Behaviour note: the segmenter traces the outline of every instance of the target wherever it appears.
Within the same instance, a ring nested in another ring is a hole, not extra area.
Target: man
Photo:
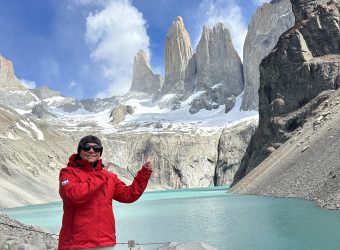
[[[74,249],[113,249],[116,244],[115,223],[112,207],[112,199],[125,203],[131,203],[137,200],[141,196],[145,189],[152,172],[152,165],[150,160],[145,161],[141,168],[134,179],[132,184],[128,186],[117,177],[117,175],[105,170],[100,158],[103,151],[102,143],[98,138],[92,135],[84,136],[79,142],[77,153],[70,156],[69,161],[66,168],[61,169],[59,178],[60,182],[59,189],[59,193],[63,201],[63,215],[62,226],[59,237],[59,250]]]

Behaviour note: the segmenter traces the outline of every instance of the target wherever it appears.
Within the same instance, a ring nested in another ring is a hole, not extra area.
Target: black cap
[[[102,155],[103,149],[102,144],[99,138],[95,136],[91,135],[88,135],[84,137],[79,141],[77,151],[78,155],[80,155],[81,147],[82,146],[88,143],[95,143],[101,147],[102,148],[100,152],[100,156]]]

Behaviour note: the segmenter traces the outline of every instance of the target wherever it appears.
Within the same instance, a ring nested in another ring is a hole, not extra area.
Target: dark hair
[[[91,135],[88,135],[82,138],[81,139],[78,144],[77,152],[78,156],[80,155],[81,147],[82,146],[88,143],[95,143],[101,147],[102,148],[100,152],[100,156],[102,155],[103,149],[102,144],[99,138],[95,136]]]

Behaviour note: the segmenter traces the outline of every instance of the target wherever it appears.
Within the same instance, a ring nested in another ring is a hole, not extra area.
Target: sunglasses
[[[91,147],[92,148],[94,152],[99,152],[104,148],[98,145],[90,146],[92,145],[86,144],[85,145],[81,145],[81,148],[82,150],[87,152],[90,151]]]

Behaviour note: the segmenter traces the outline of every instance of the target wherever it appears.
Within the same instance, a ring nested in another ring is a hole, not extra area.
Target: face
[[[87,143],[86,145],[90,146],[90,149],[87,151],[86,151],[83,149],[81,149],[80,154],[81,159],[85,160],[91,163],[96,162],[100,157],[100,152],[95,152],[93,148],[95,146],[99,147],[98,146],[96,143]]]

